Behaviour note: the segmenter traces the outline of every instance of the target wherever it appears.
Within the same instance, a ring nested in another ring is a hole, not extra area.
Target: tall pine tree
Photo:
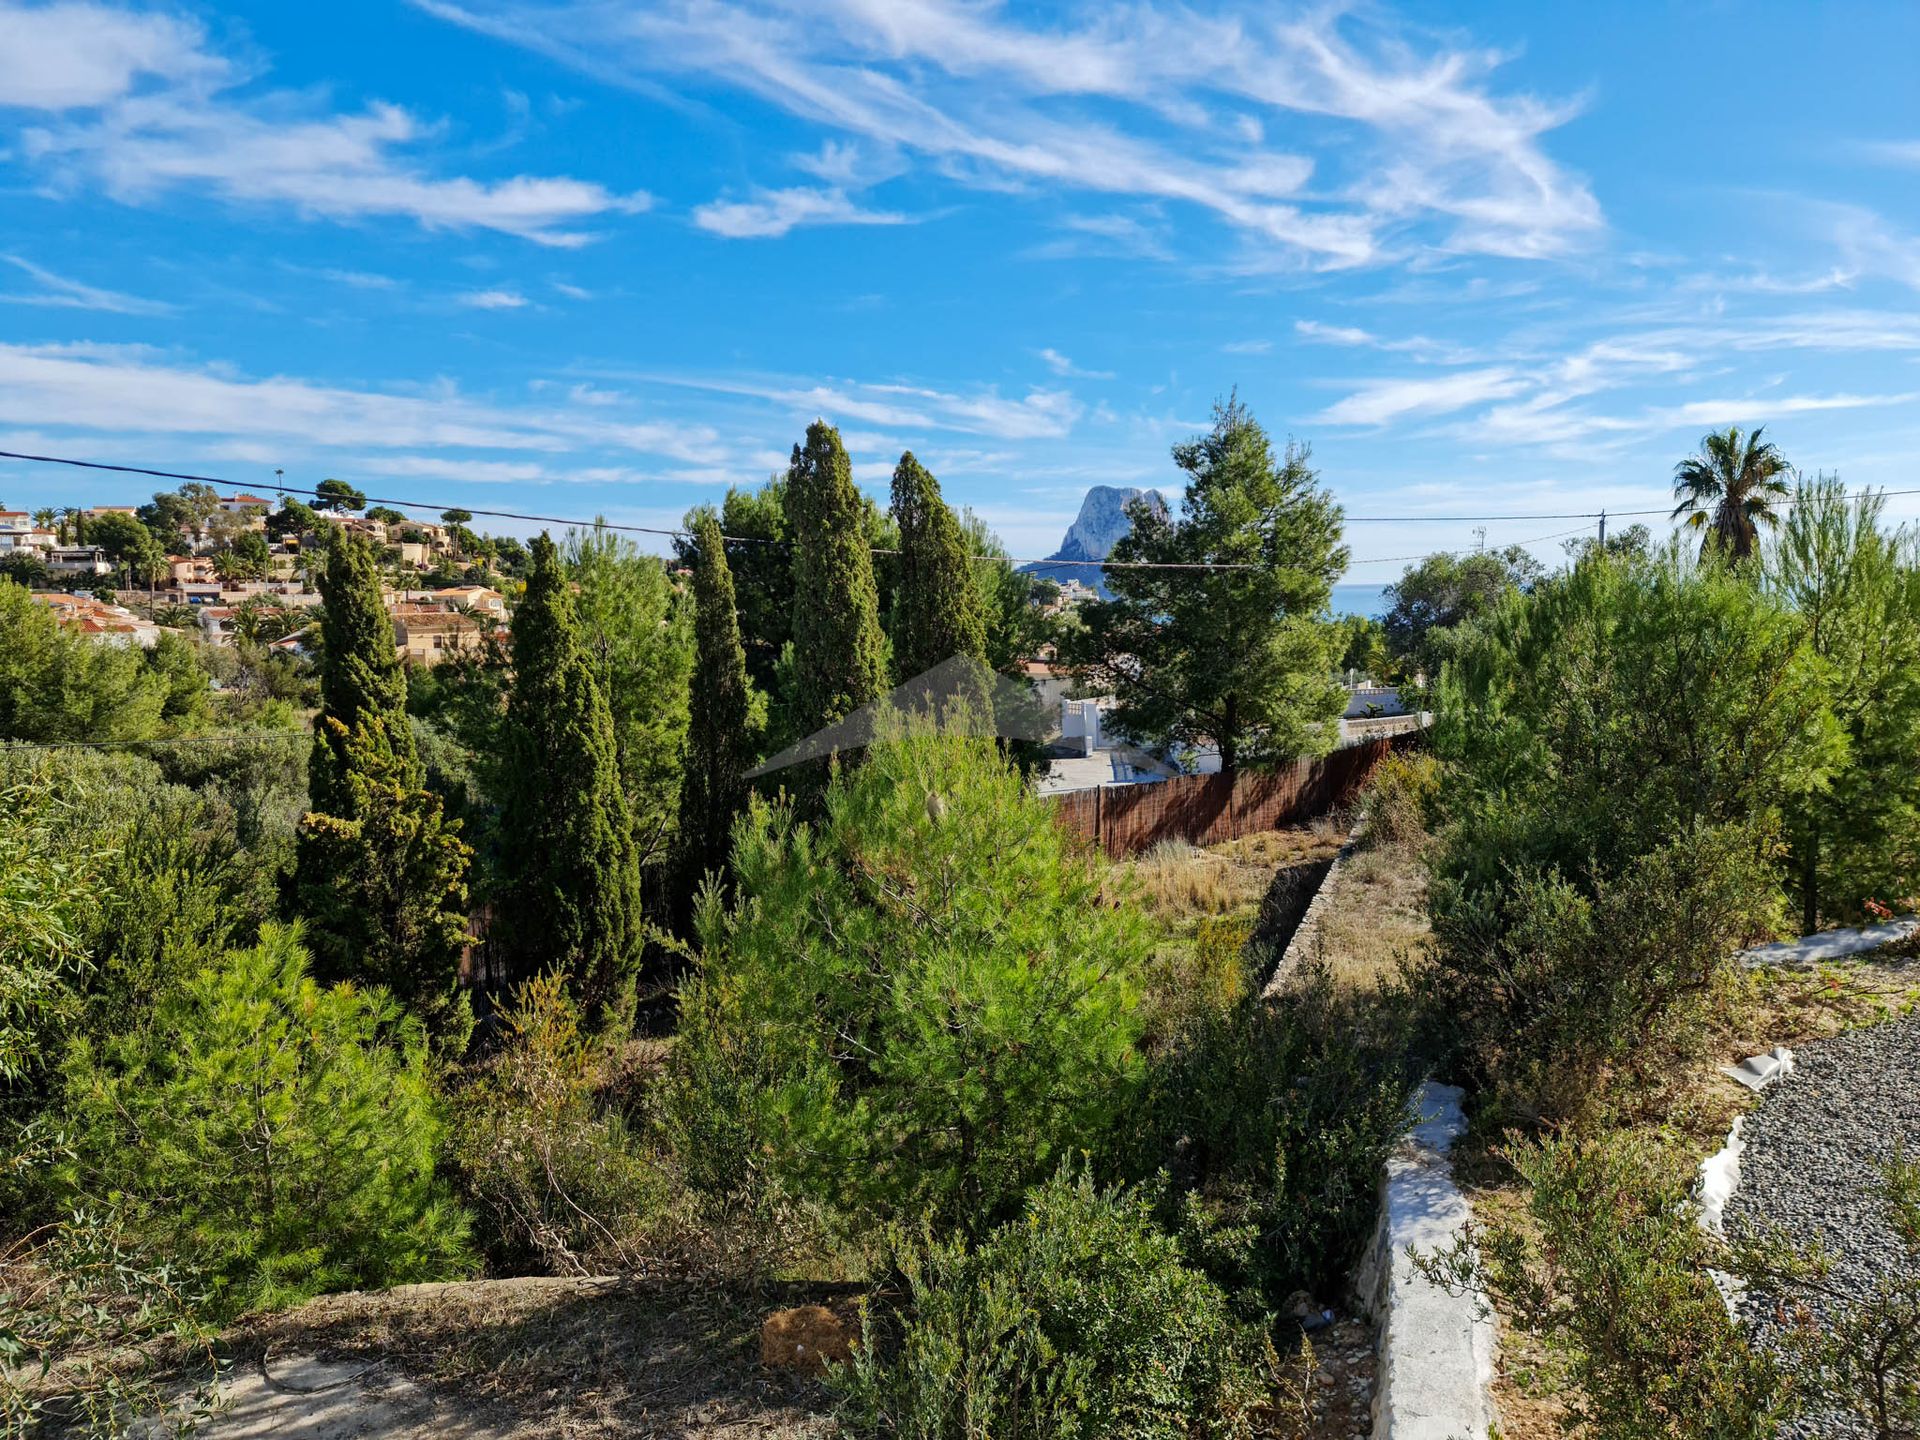
[[[987,665],[987,643],[984,611],[962,527],[944,501],[936,478],[908,451],[902,455],[892,480],[892,511],[900,532],[900,578],[894,639],[895,667],[900,680],[910,679],[957,655]]]
[[[418,1009],[437,1029],[459,1030],[468,1008],[454,997],[459,958],[466,936],[467,869],[473,852],[458,838],[458,822],[445,818],[440,800],[426,790],[406,711],[407,688],[370,548],[334,530],[320,584],[323,598],[320,704],[309,768],[310,808],[299,828],[296,887],[320,974],[382,984]]]
[[[752,760],[752,701],[731,573],[718,520],[710,510],[702,510],[695,519],[693,569],[695,664],[690,691],[690,717],[680,810],[683,896],[690,898],[708,872],[725,870],[733,820],[748,792],[744,775]]]
[[[1088,681],[1116,695],[1115,728],[1162,744],[1217,744],[1223,771],[1324,753],[1336,742],[1344,694],[1332,679],[1341,633],[1321,618],[1349,555],[1342,541],[1342,511],[1319,482],[1306,450],[1290,444],[1276,456],[1267,433],[1235,396],[1216,406],[1212,431],[1173,448],[1173,459],[1187,477],[1181,517],[1176,521],[1137,502],[1128,507],[1133,529],[1114,546],[1111,559],[1173,568],[1111,568],[1104,573],[1114,599],[1081,606],[1082,627],[1068,633],[1064,649]]]
[[[793,541],[793,656],[796,674],[795,723],[801,736],[831,725],[886,693],[886,644],[878,617],[878,601],[872,559],[864,532],[862,499],[853,484],[849,461],[836,428],[818,420],[808,427],[805,444],[793,448],[785,506]]]
[[[556,547],[544,534],[533,542],[526,593],[510,624],[514,670],[503,737],[501,816],[501,880],[491,938],[498,958],[516,981],[555,968],[566,974],[594,1023],[623,1020],[628,1014],[644,941],[640,878],[631,816],[624,793],[611,714],[584,652],[575,605]]]

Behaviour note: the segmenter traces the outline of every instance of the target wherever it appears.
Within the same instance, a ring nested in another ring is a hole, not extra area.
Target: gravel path
[[[1802,1248],[1818,1244],[1833,1262],[1832,1280],[1848,1290],[1867,1291],[1888,1274],[1914,1273],[1914,1263],[1888,1223],[1879,1168],[1903,1148],[1908,1158],[1920,1157],[1920,1016],[1910,1016],[1811,1043],[1797,1053],[1794,1072],[1765,1091],[1745,1122],[1739,1181],[1724,1212],[1729,1237],[1754,1236],[1776,1226]],[[1868,1437],[1871,1431],[1849,1416],[1830,1412],[1806,1417],[1781,1431],[1787,1437]],[[1763,1345],[1780,1330],[1771,1297],[1757,1290],[1744,1298],[1741,1313]]]

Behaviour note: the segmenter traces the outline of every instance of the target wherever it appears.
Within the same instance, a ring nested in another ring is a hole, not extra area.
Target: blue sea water
[[[1385,587],[1377,585],[1351,584],[1337,584],[1332,587],[1331,608],[1334,615],[1361,615],[1375,617],[1383,615],[1389,607],[1384,595]]]

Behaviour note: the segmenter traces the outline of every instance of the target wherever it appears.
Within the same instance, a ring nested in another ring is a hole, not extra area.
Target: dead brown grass
[[[1112,872],[1110,891],[1137,900],[1152,914],[1179,929],[1201,918],[1256,914],[1272,885],[1276,871],[1332,858],[1345,836],[1337,821],[1251,835],[1203,849],[1178,841],[1164,842]]]
[[[1333,881],[1308,948],[1308,959],[1325,966],[1336,983],[1360,988],[1397,975],[1405,964],[1416,964],[1425,953],[1431,934],[1426,911],[1427,872],[1423,857],[1423,840],[1364,847],[1353,853]]]
[[[760,1326],[770,1312],[794,1303],[825,1301],[846,1319],[853,1314],[847,1287],[775,1287],[762,1294],[719,1287],[671,1288],[607,1277],[584,1279],[534,1278],[401,1287],[390,1292],[328,1295],[290,1313],[258,1321],[234,1339],[237,1352],[307,1353],[378,1361],[404,1373],[462,1416],[513,1440],[556,1440],[560,1437],[691,1436],[705,1440],[743,1440],[747,1435],[792,1440],[831,1435],[830,1398],[818,1380],[758,1364]]]

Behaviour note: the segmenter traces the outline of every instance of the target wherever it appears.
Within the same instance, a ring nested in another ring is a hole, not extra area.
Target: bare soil
[[[758,1363],[760,1324],[774,1310],[809,1301],[847,1308],[846,1294],[776,1290],[757,1295],[718,1289],[675,1289],[613,1277],[483,1280],[322,1297],[295,1311],[257,1322],[233,1338],[241,1372],[264,1356],[268,1374],[287,1356],[366,1365],[361,1405],[333,1404],[343,1420],[358,1409],[384,1434],[406,1437],[459,1433],[492,1440],[547,1440],[551,1437],[683,1436],[709,1440],[833,1435],[829,1396],[819,1382],[791,1371],[765,1368]],[[213,1440],[291,1431],[225,1429],[223,1416],[206,1433]],[[294,1420],[301,1405],[293,1391],[276,1402],[281,1420]],[[376,1432],[341,1427],[313,1433],[315,1440]]]

